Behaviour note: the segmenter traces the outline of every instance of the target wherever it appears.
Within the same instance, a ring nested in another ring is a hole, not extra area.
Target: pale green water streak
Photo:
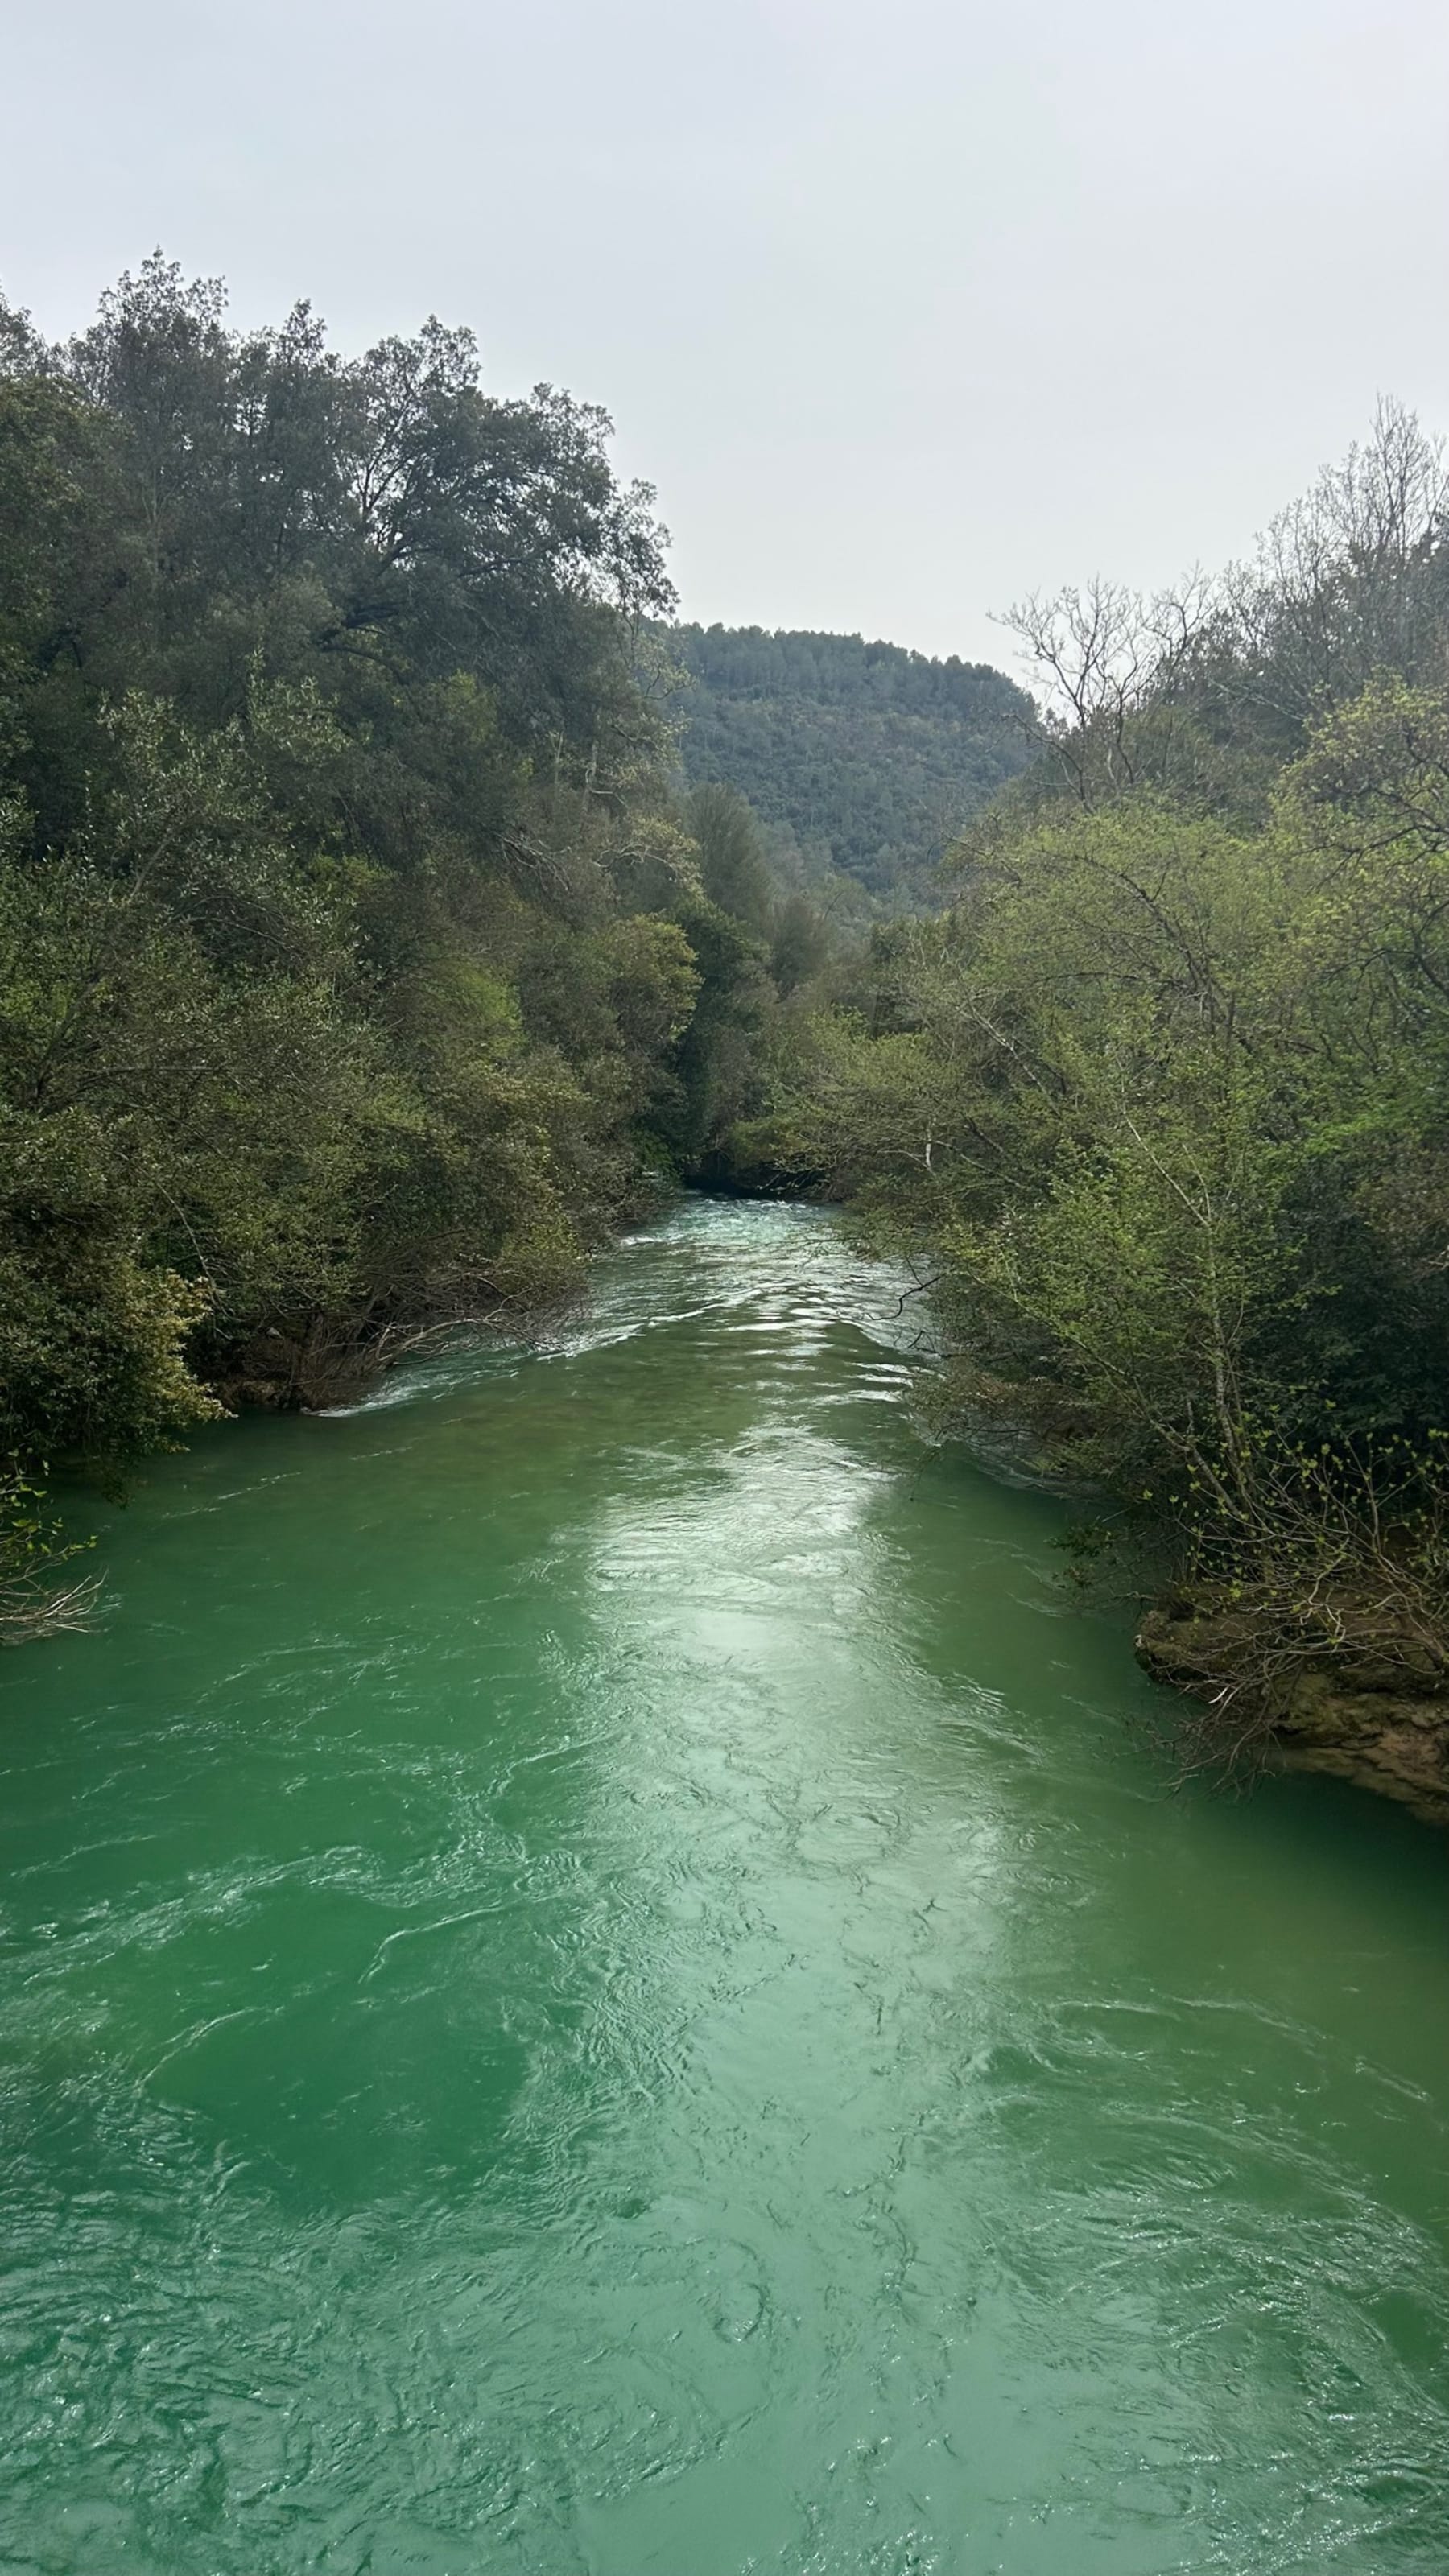
[[[697,1205],[601,1265],[594,1308],[570,1340],[538,1354],[456,1354],[348,1417],[225,1428],[158,1469],[105,1538],[114,1599],[103,1634],[9,1658],[0,1677],[5,1798],[0,1969],[0,2576],[928,2576],[1441,2576],[1449,2566],[1446,1849],[1412,1820],[1324,1783],[1277,1784],[1249,1804],[1171,1798],[1125,1723],[1149,1699],[1116,1626],[1071,1614],[1055,1584],[1057,1507],[917,1445],[905,1416],[894,1301],[809,1213]]]

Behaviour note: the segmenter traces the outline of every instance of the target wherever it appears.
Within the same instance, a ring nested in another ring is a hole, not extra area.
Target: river
[[[813,1211],[696,1201],[600,1262],[589,1310],[537,1349],[452,1349],[344,1415],[226,1425],[155,1468],[103,1536],[111,1599],[101,1630],[6,1659],[0,2003],[0,2576],[1188,2576],[1442,2576],[1449,2563],[1449,1960],[1444,1843],[1412,1819],[1329,1781],[1273,1782],[1250,1801],[1172,1794],[1133,1725],[1153,1703],[1118,1618],[1075,1610],[1059,1582],[1059,1505],[919,1443],[907,1413],[913,1309]]]

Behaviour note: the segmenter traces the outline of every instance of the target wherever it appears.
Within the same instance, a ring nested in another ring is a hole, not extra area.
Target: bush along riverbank
[[[742,1140],[756,1160],[825,1174],[868,1238],[915,1257],[957,1349],[946,1400],[965,1423],[993,1415],[1028,1429],[1044,1469],[1102,1498],[1080,1529],[1081,1553],[1153,1568],[1139,1652],[1149,1669],[1194,1697],[1176,1736],[1180,1762],[1240,1774],[1281,1758],[1311,1759],[1449,1814],[1449,1557],[1444,1456],[1449,1367],[1449,531],[1438,451],[1405,414],[1385,408],[1369,442],[1273,528],[1254,562],[1172,598],[1141,600],[1104,583],[1012,612],[1045,700],[1037,766],[957,845],[949,913],[882,929],[848,1003],[790,1031],[770,1118]]]
[[[105,297],[93,328],[61,347],[0,307],[0,1633],[29,1636],[84,1606],[71,1567],[58,1568],[42,1493],[46,1464],[114,1483],[129,1463],[240,1402],[325,1404],[441,1322],[514,1315],[568,1290],[592,1244],[698,1164],[726,1125],[760,1106],[760,1051],[828,966],[830,935],[807,899],[772,886],[747,809],[723,786],[679,801],[654,621],[673,601],[650,492],[614,479],[604,415],[549,387],[507,403],[485,393],[471,336],[437,324],[345,359],[304,305],[273,331],[232,332],[218,285],[187,282],[159,256]]]

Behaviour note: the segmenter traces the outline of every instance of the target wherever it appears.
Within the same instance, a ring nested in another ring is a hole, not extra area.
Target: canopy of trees
[[[0,1565],[0,1624],[32,1625],[46,1528],[35,1485],[42,1461],[105,1475],[237,1399],[317,1403],[430,1327],[557,1293],[610,1219],[707,1154],[718,1128],[758,1106],[757,1037],[822,953],[809,905],[776,902],[738,800],[716,789],[691,817],[674,796],[670,741],[638,680],[641,632],[673,604],[650,492],[615,482],[604,415],[545,385],[524,402],[489,397],[470,336],[432,321],[357,358],[339,356],[306,306],[273,331],[233,333],[215,283],[189,283],[158,256],[104,298],[95,326],[63,347],[45,344],[21,312],[0,307],[0,1451],[11,1541]]]

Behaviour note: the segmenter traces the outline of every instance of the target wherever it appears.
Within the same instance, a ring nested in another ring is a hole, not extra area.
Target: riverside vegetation
[[[957,845],[950,912],[879,930],[853,1007],[815,1020],[808,1054],[782,1068],[776,1121],[753,1149],[824,1176],[883,1241],[915,1253],[958,1346],[945,1411],[968,1426],[993,1416],[1032,1434],[1041,1468],[1102,1498],[1079,1532],[1081,1552],[1150,1562],[1160,1600],[1141,1632],[1143,1660],[1200,1700],[1178,1738],[1186,1762],[1247,1769],[1283,1746],[1449,1813],[1449,1486],[1445,1450],[1449,1309],[1449,520],[1439,452],[1410,417],[1385,406],[1370,441],[1273,526],[1252,563],[1150,601],[1103,582],[1011,613],[1045,700],[1039,762]]]
[[[87,1584],[48,1526],[45,1461],[107,1480],[225,1406],[323,1403],[439,1326],[531,1307],[568,1289],[592,1245],[683,1175],[830,1192],[874,1243],[914,1257],[953,1344],[942,1418],[1030,1434],[1039,1468],[1094,1495],[1078,1555],[1126,1554],[1159,1590],[1143,1652],[1199,1698],[1179,1737],[1186,1760],[1249,1766],[1286,1735],[1432,1803],[1444,1796],[1449,1627],[1444,1414],[1449,946],[1449,525],[1437,450],[1401,412],[1274,527],[1251,565],[1148,602],[1103,582],[1014,613],[1043,701],[1026,770],[1007,733],[1030,706],[1001,676],[842,640],[665,629],[672,598],[650,492],[616,484],[602,414],[546,386],[521,403],[485,394],[471,337],[436,324],[346,361],[304,307],[274,332],[233,333],[219,291],[155,259],[106,298],[93,329],[59,348],[6,308],[0,395],[0,1438],[7,1474],[0,1621],[13,1637],[84,1616]],[[877,909],[914,890],[950,806],[949,903],[849,935],[848,880]],[[873,806],[830,768],[845,741],[882,774]],[[680,665],[694,680],[679,771]]]
[[[0,311],[0,1456],[6,1458],[0,1624],[11,1637],[62,1623],[85,1609],[84,1569],[60,1578],[42,1490],[47,1461],[112,1483],[130,1461],[239,1401],[318,1405],[441,1323],[533,1306],[566,1290],[613,1220],[648,1203],[760,1098],[753,1064],[765,1028],[825,957],[826,932],[804,892],[775,892],[740,800],[718,785],[678,792],[655,619],[673,603],[650,492],[613,478],[604,415],[545,385],[523,402],[488,397],[471,336],[436,323],[347,361],[304,306],[276,330],[235,333],[216,283],[189,283],[158,255],[106,296],[91,330],[49,346],[17,309]]]

